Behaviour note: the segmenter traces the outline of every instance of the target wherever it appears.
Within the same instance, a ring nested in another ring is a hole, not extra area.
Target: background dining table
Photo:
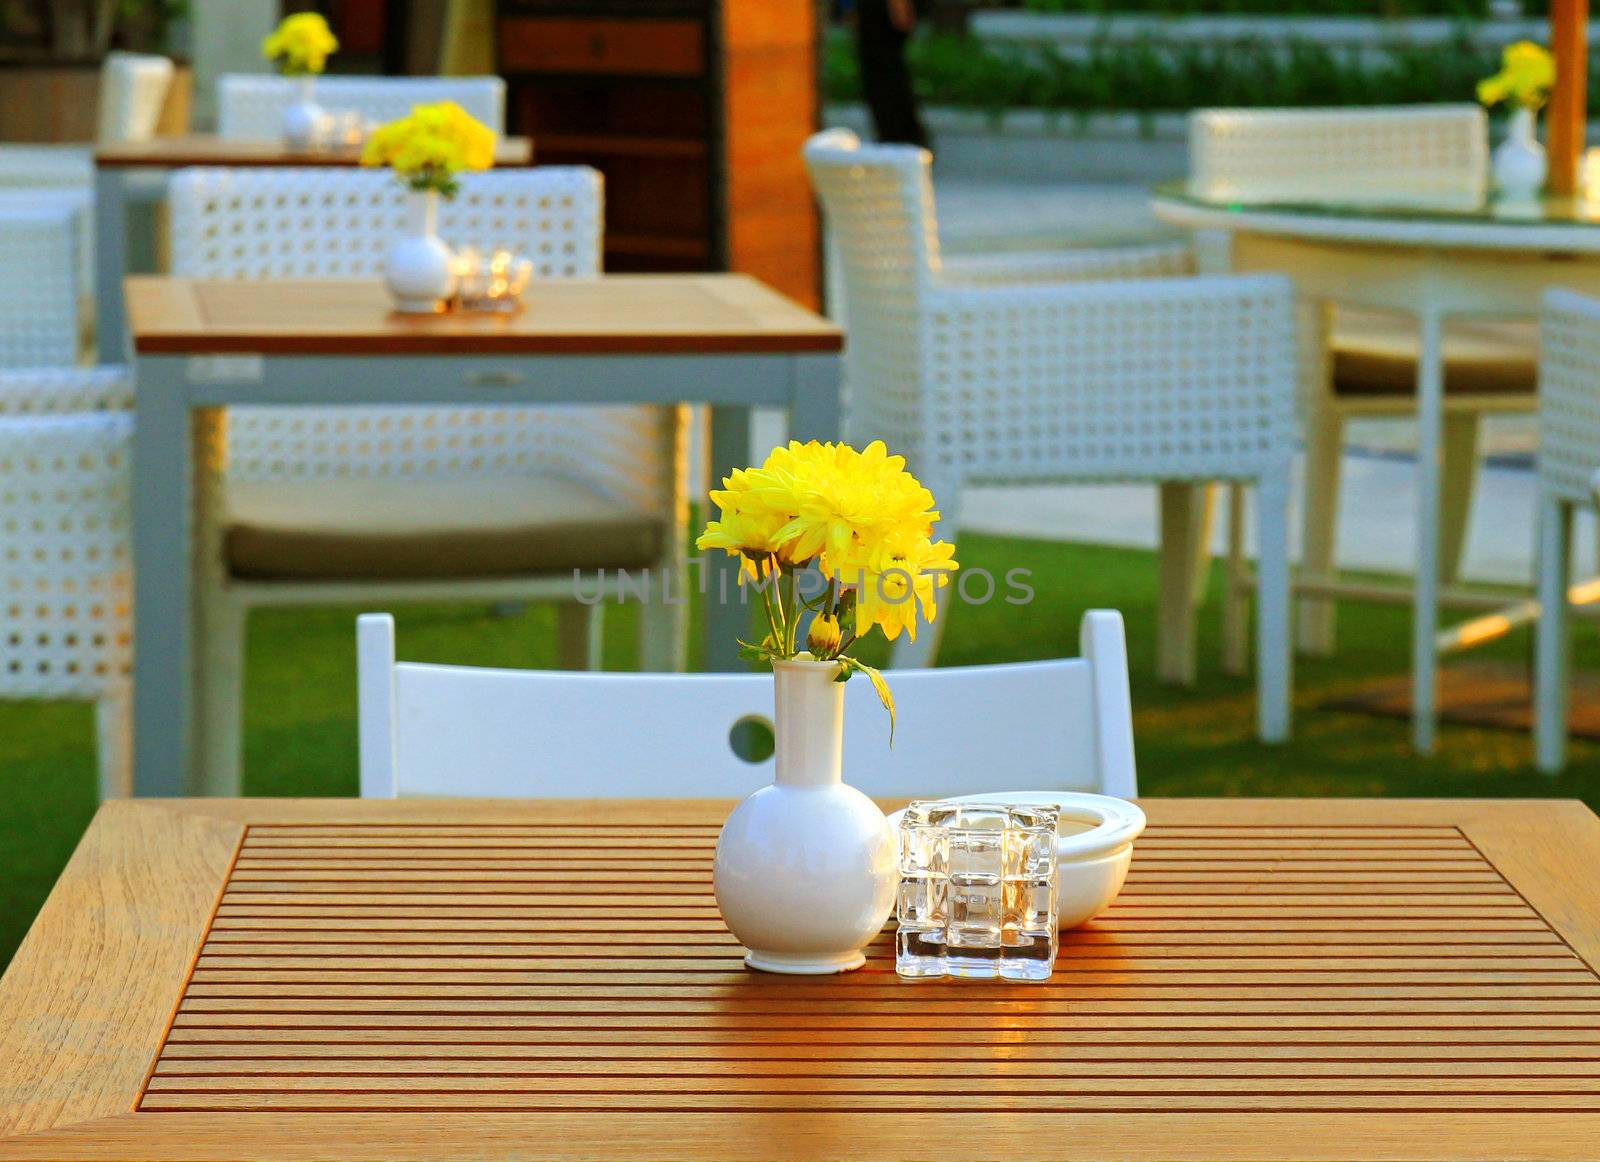
[[[838,439],[841,425],[840,329],[744,274],[621,275],[532,283],[516,313],[397,314],[379,280],[204,280],[138,275],[127,280],[136,380],[132,549],[135,577],[134,787],[139,795],[179,796],[192,788],[189,731],[192,696],[191,585],[195,442],[192,418],[198,411],[228,406],[696,403],[709,405],[711,478],[752,462],[751,423],[756,408],[784,409],[793,439]],[[707,670],[739,670],[738,641],[748,630],[754,609],[741,598],[734,559],[718,552],[691,579],[705,594],[703,626]]]
[[[293,149],[283,142],[225,138],[216,134],[196,133],[157,137],[144,141],[106,143],[95,149],[95,300],[98,361],[104,364],[125,362],[127,335],[123,280],[128,273],[147,273],[158,269],[154,229],[129,229],[130,209],[165,202],[168,175],[171,170],[196,166],[261,167],[355,167],[361,163],[359,145],[332,145],[311,149]],[[525,136],[497,137],[494,158],[495,167],[531,166],[534,144]]]
[[[117,800],[103,806],[0,984],[0,1159],[844,1159],[1423,1159],[1592,1158],[1600,1135],[1600,820],[1579,803],[1554,801],[1150,800],[1126,890],[1103,917],[1064,935],[1055,977],[1043,985],[898,981],[887,930],[859,973],[811,979],[748,971],[711,898],[711,856],[725,801]]]
[[[1292,274],[1302,303],[1363,308],[1415,320],[1419,332],[1416,371],[1416,544],[1412,608],[1412,742],[1418,753],[1431,753],[1436,743],[1440,608],[1440,523],[1445,405],[1443,344],[1446,326],[1461,320],[1525,321],[1537,317],[1543,291],[1555,286],[1600,294],[1600,201],[1586,197],[1512,201],[1493,198],[1469,204],[1391,206],[1344,201],[1254,204],[1191,193],[1182,181],[1157,185],[1151,204],[1156,218],[1194,231],[1197,264],[1204,273],[1272,271]],[[1301,577],[1300,589],[1318,600],[1339,595],[1343,587],[1335,578]],[[1324,325],[1306,328],[1311,337],[1326,342]],[[1348,592],[1371,594],[1370,582]]]

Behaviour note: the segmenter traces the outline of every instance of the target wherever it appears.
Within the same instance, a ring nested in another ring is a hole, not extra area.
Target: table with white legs
[[[754,408],[787,408],[794,438],[838,439],[840,425],[839,328],[748,277],[737,275],[621,276],[534,285],[520,314],[397,316],[378,282],[215,281],[146,276],[127,279],[126,290],[137,383],[134,464],[133,554],[135,571],[135,790],[140,795],[178,796],[190,789],[191,595],[194,442],[191,418],[195,410],[234,405],[323,405],[703,403],[710,406],[712,478],[751,461],[750,418]],[[741,669],[736,650],[750,620],[732,559],[716,553],[704,565],[706,668]]]
[[[354,145],[295,150],[280,142],[227,139],[213,134],[192,134],[102,145],[95,152],[95,221],[96,332],[99,363],[125,362],[126,322],[122,280],[129,273],[145,273],[158,269],[158,257],[153,218],[130,229],[130,214],[166,201],[167,176],[171,170],[192,166],[305,167],[354,167],[360,164],[360,149]],[[498,167],[531,165],[532,142],[527,137],[503,137],[496,141],[494,164]]]
[[[1274,271],[1292,274],[1304,302],[1364,307],[1416,318],[1420,337],[1416,387],[1416,417],[1418,426],[1416,572],[1413,594],[1413,744],[1418,751],[1431,752],[1435,742],[1440,577],[1440,496],[1444,399],[1441,336],[1448,322],[1472,319],[1532,319],[1538,315],[1542,290],[1558,285],[1600,294],[1600,204],[1568,199],[1514,204],[1492,202],[1471,209],[1416,205],[1393,207],[1340,204],[1242,204],[1195,197],[1179,182],[1157,187],[1152,208],[1161,220],[1195,230],[1200,263],[1211,270]],[[1323,585],[1324,594],[1338,592],[1338,585]]]

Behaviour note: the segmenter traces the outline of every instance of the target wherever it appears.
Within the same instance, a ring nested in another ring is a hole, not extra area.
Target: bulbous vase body
[[[307,150],[323,143],[329,116],[315,101],[314,76],[300,77],[300,86],[296,100],[284,109],[281,122],[283,136],[289,148],[299,150]]]
[[[842,782],[843,685],[834,680],[838,667],[832,662],[775,662],[775,782],[744,799],[724,824],[716,850],[714,879],[717,902],[730,931],[750,950],[745,963],[754,968],[783,973],[822,974],[849,971],[865,963],[864,948],[877,936],[892,908],[897,879],[895,835],[882,812],[866,795]]]
[[[436,235],[437,191],[409,191],[407,231],[388,251],[385,261],[385,283],[399,311],[413,313],[434,313],[455,292],[456,280],[452,252]]]
[[[1532,201],[1540,195],[1547,176],[1546,151],[1536,136],[1536,112],[1521,106],[1513,112],[1506,139],[1495,149],[1493,156],[1494,184],[1504,199],[1512,201]]]

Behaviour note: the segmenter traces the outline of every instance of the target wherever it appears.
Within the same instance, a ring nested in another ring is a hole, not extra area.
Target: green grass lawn
[[[1314,709],[1330,691],[1371,676],[1403,672],[1409,661],[1408,613],[1402,608],[1346,605],[1341,612],[1339,656],[1298,663],[1296,679],[1297,715],[1293,742],[1273,748],[1255,742],[1252,683],[1220,673],[1218,581],[1201,619],[1202,670],[1196,691],[1169,690],[1153,680],[1156,569],[1150,553],[971,535],[962,537],[960,560],[1001,577],[1011,568],[1031,569],[1037,597],[1031,606],[957,607],[948,628],[942,661],[952,665],[1076,655],[1078,619],[1088,607],[1120,608],[1127,620],[1141,790],[1150,795],[1578,797],[1600,807],[1600,746],[1575,744],[1568,774],[1554,781],[1534,773],[1526,734],[1444,726],[1437,755],[1423,759],[1409,752],[1407,723]],[[250,626],[245,753],[246,793],[266,796],[353,795],[356,791],[354,616],[358,609],[258,612]],[[91,714],[83,706],[0,703],[0,964],[7,962],[93,813],[95,802]],[[553,665],[553,616],[547,608],[502,617],[484,606],[430,606],[397,609],[400,656],[408,660],[533,667]],[[631,610],[619,609],[607,616],[607,666],[626,667],[633,661]],[[1587,626],[1579,630],[1574,661],[1585,668],[1600,668],[1600,636]],[[1529,634],[1520,633],[1475,654],[1519,661],[1529,654]]]

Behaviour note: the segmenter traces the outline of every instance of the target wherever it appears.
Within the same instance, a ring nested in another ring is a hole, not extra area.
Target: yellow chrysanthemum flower
[[[1477,97],[1484,105],[1493,105],[1510,98],[1525,107],[1536,109],[1543,105],[1556,79],[1555,58],[1543,47],[1528,40],[1509,45],[1503,50],[1501,71],[1477,84]]]
[[[285,17],[274,31],[263,40],[261,49],[264,59],[278,61],[280,69],[286,75],[315,75],[324,71],[327,58],[338,50],[339,44],[323,16],[314,12],[300,12]]]
[[[390,166],[413,190],[435,189],[450,197],[455,191],[454,175],[463,171],[485,170],[493,166],[495,133],[453,102],[416,106],[407,117],[380,127],[369,136],[362,150],[361,163],[366,166]]]

